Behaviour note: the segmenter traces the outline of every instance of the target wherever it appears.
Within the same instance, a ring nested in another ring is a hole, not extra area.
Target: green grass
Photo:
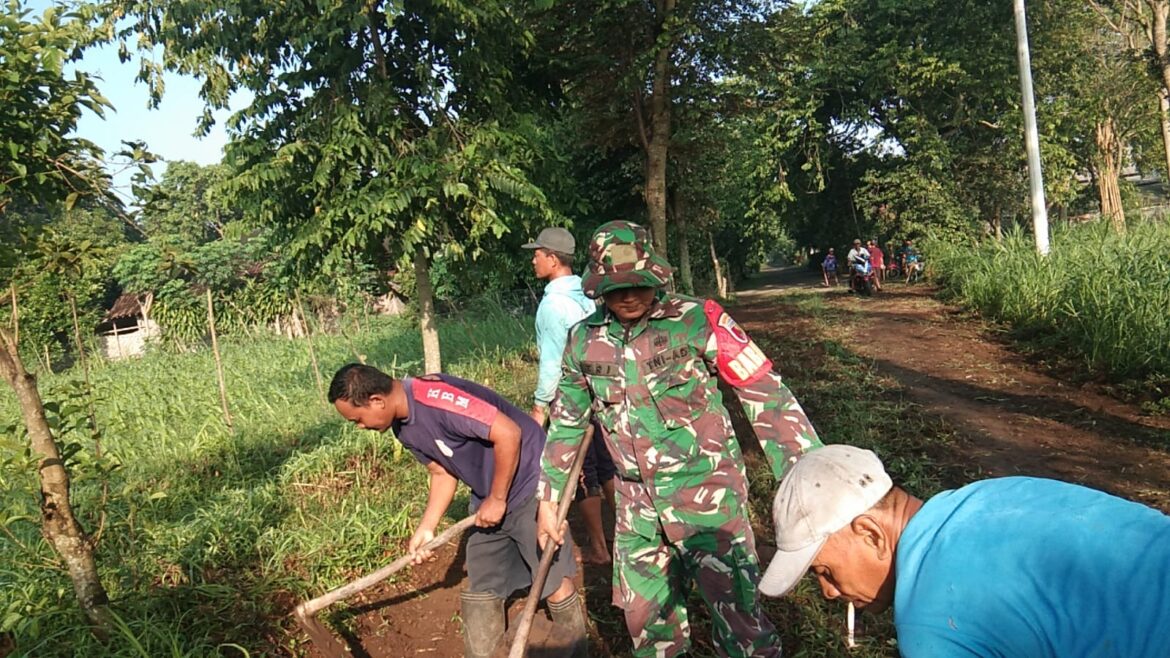
[[[0,522],[0,631],[13,634],[20,656],[179,656],[296,654],[303,642],[284,618],[291,602],[339,585],[400,555],[427,496],[426,474],[392,438],[348,427],[318,396],[306,342],[274,338],[226,339],[222,347],[236,432],[229,432],[221,413],[211,353],[157,353],[135,361],[97,364],[92,376],[105,457],[96,461],[75,374],[47,376],[40,383],[62,443],[77,448],[71,461],[74,506],[87,530],[103,527],[96,557],[120,622],[117,640],[104,648],[83,628],[70,585],[39,532],[35,474],[15,428],[0,447]],[[488,310],[440,324],[446,372],[478,380],[519,401],[526,397],[534,383],[535,365],[524,361],[531,348],[531,320]],[[351,340],[323,335],[314,338],[325,381],[358,350],[373,364],[403,375],[420,370],[421,346],[415,326],[406,320],[379,320]],[[20,423],[11,394],[0,394],[0,427]],[[102,481],[108,482],[108,499],[102,504]]]
[[[1047,258],[1037,255],[1030,236],[1017,233],[1007,236],[1001,244],[990,240],[975,248],[968,244],[931,245],[931,267],[945,294],[992,320],[1008,325],[1015,335],[1044,354],[1068,360],[1085,374],[1106,376],[1144,394],[1149,408],[1170,409],[1170,224],[1162,221],[1134,224],[1124,236],[1113,233],[1105,223],[1079,226],[1060,225],[1053,231],[1051,253]]]

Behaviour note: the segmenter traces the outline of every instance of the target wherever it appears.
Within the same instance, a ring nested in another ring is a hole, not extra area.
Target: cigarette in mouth
[[[855,609],[853,603],[849,601],[847,609],[847,636],[846,641],[847,647],[851,649],[856,647],[855,638]]]

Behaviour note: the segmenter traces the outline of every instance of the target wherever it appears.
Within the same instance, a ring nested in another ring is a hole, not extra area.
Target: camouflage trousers
[[[774,627],[760,608],[758,586],[760,570],[752,532],[746,519],[732,519],[722,527],[701,530],[672,543],[667,539],[656,515],[629,513],[630,509],[647,509],[636,504],[627,506],[619,498],[620,517],[614,543],[614,604],[624,610],[626,623],[634,645],[634,656],[671,658],[689,650],[688,594],[696,588],[711,612],[715,643],[723,655],[734,658],[759,657],[780,658],[780,643]]]

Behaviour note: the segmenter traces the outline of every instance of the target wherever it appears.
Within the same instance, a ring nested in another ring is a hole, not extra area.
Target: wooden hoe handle
[[[406,555],[372,573],[314,599],[301,604],[294,610],[294,616],[297,622],[308,634],[317,648],[328,658],[351,658],[352,655],[346,646],[333,635],[317,618],[319,611],[338,601],[346,599],[375,585],[412,563],[412,555]],[[422,547],[422,550],[433,550],[439,548],[460,535],[476,521],[473,513],[447,529]]]
[[[524,658],[527,651],[528,640],[537,606],[554,557],[558,550],[549,539],[543,552],[537,571],[534,576],[530,591],[525,603],[509,653],[507,658]],[[573,492],[581,472],[585,457],[593,437],[594,426],[590,424],[586,430],[581,444],[578,446],[565,488],[561,495],[557,515],[557,526],[560,527],[566,520],[570,506],[573,500]]]

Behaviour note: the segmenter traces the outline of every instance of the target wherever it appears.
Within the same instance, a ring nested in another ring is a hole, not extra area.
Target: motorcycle
[[[867,296],[872,295],[876,288],[875,275],[872,265],[868,260],[853,264],[851,268],[850,287],[851,291]]]

